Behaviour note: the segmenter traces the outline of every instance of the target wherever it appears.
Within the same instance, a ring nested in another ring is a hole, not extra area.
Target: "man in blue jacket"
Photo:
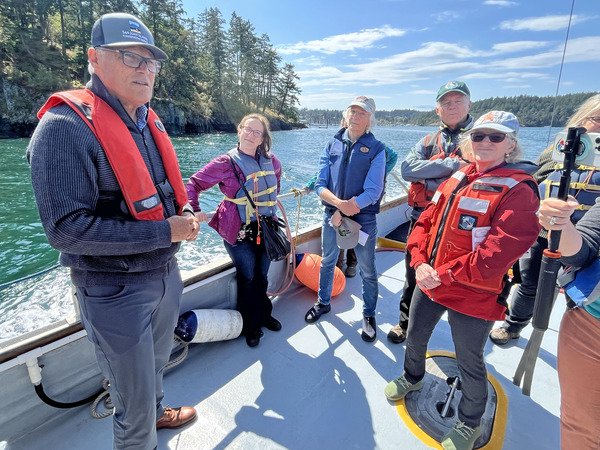
[[[316,322],[322,314],[329,313],[334,271],[339,252],[336,240],[343,217],[350,217],[362,227],[360,231],[366,233],[368,237],[364,245],[356,245],[355,250],[357,257],[362,281],[363,303],[362,339],[372,343],[376,338],[375,312],[378,295],[378,283],[375,265],[375,247],[377,236],[376,214],[378,213],[384,186],[386,160],[384,144],[376,139],[370,131],[375,123],[375,101],[363,95],[355,98],[344,112],[344,118],[348,127],[339,131],[326,146],[320,159],[315,190],[321,199],[325,208],[322,229],[322,254],[323,258],[320,271],[318,300],[305,316],[305,320],[310,323]]]

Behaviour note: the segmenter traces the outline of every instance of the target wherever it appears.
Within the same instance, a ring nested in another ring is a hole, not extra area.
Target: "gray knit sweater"
[[[70,268],[72,281],[77,286],[106,285],[122,285],[147,282],[162,278],[176,265],[175,253],[179,250],[179,243],[171,243],[170,225],[167,221],[138,221],[124,213],[107,216],[97,211],[97,206],[102,197],[120,192],[117,180],[104,152],[88,126],[69,106],[62,104],[51,109],[43,116],[32,137],[26,153],[30,162],[33,188],[43,226],[50,244],[61,252],[60,263]],[[116,98],[111,96],[97,76],[93,76],[88,88],[108,103],[119,115],[127,126],[147,166],[155,184],[165,180],[166,176],[160,155],[147,125],[141,132]],[[173,202],[165,202],[165,218],[176,214]]]

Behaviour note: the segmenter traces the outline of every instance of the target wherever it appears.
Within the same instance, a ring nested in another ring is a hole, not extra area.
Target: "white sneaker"
[[[364,341],[369,342],[373,342],[376,338],[376,326],[375,317],[363,317],[362,324],[362,330],[361,337]]]

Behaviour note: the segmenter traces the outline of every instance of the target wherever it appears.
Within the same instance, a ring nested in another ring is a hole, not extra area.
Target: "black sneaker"
[[[279,331],[283,328],[280,322],[272,316],[269,316],[266,320],[264,324],[265,327],[271,331]]]
[[[251,347],[255,347],[259,345],[260,341],[260,338],[265,334],[261,331],[257,331],[259,332],[251,332],[246,335],[246,341],[248,346]]]
[[[330,304],[325,305],[318,302],[305,314],[305,321],[309,323],[314,323],[320,318],[322,314],[325,314],[331,311],[331,307]]]
[[[347,278],[351,278],[355,276],[356,274],[356,266],[354,265],[350,265],[349,267],[348,265],[345,271],[345,275]]]
[[[373,342],[376,338],[376,324],[375,317],[363,317],[361,338],[367,342]]]

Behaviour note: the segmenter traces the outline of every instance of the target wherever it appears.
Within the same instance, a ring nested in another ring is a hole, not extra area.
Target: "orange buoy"
[[[319,285],[319,273],[321,265],[322,257],[315,254],[306,253],[300,263],[298,263],[294,273],[297,279],[303,284],[312,290],[318,293]],[[342,271],[336,266],[334,270],[334,276],[332,292],[332,297],[337,295],[343,291],[345,287],[346,281],[345,277]]]

